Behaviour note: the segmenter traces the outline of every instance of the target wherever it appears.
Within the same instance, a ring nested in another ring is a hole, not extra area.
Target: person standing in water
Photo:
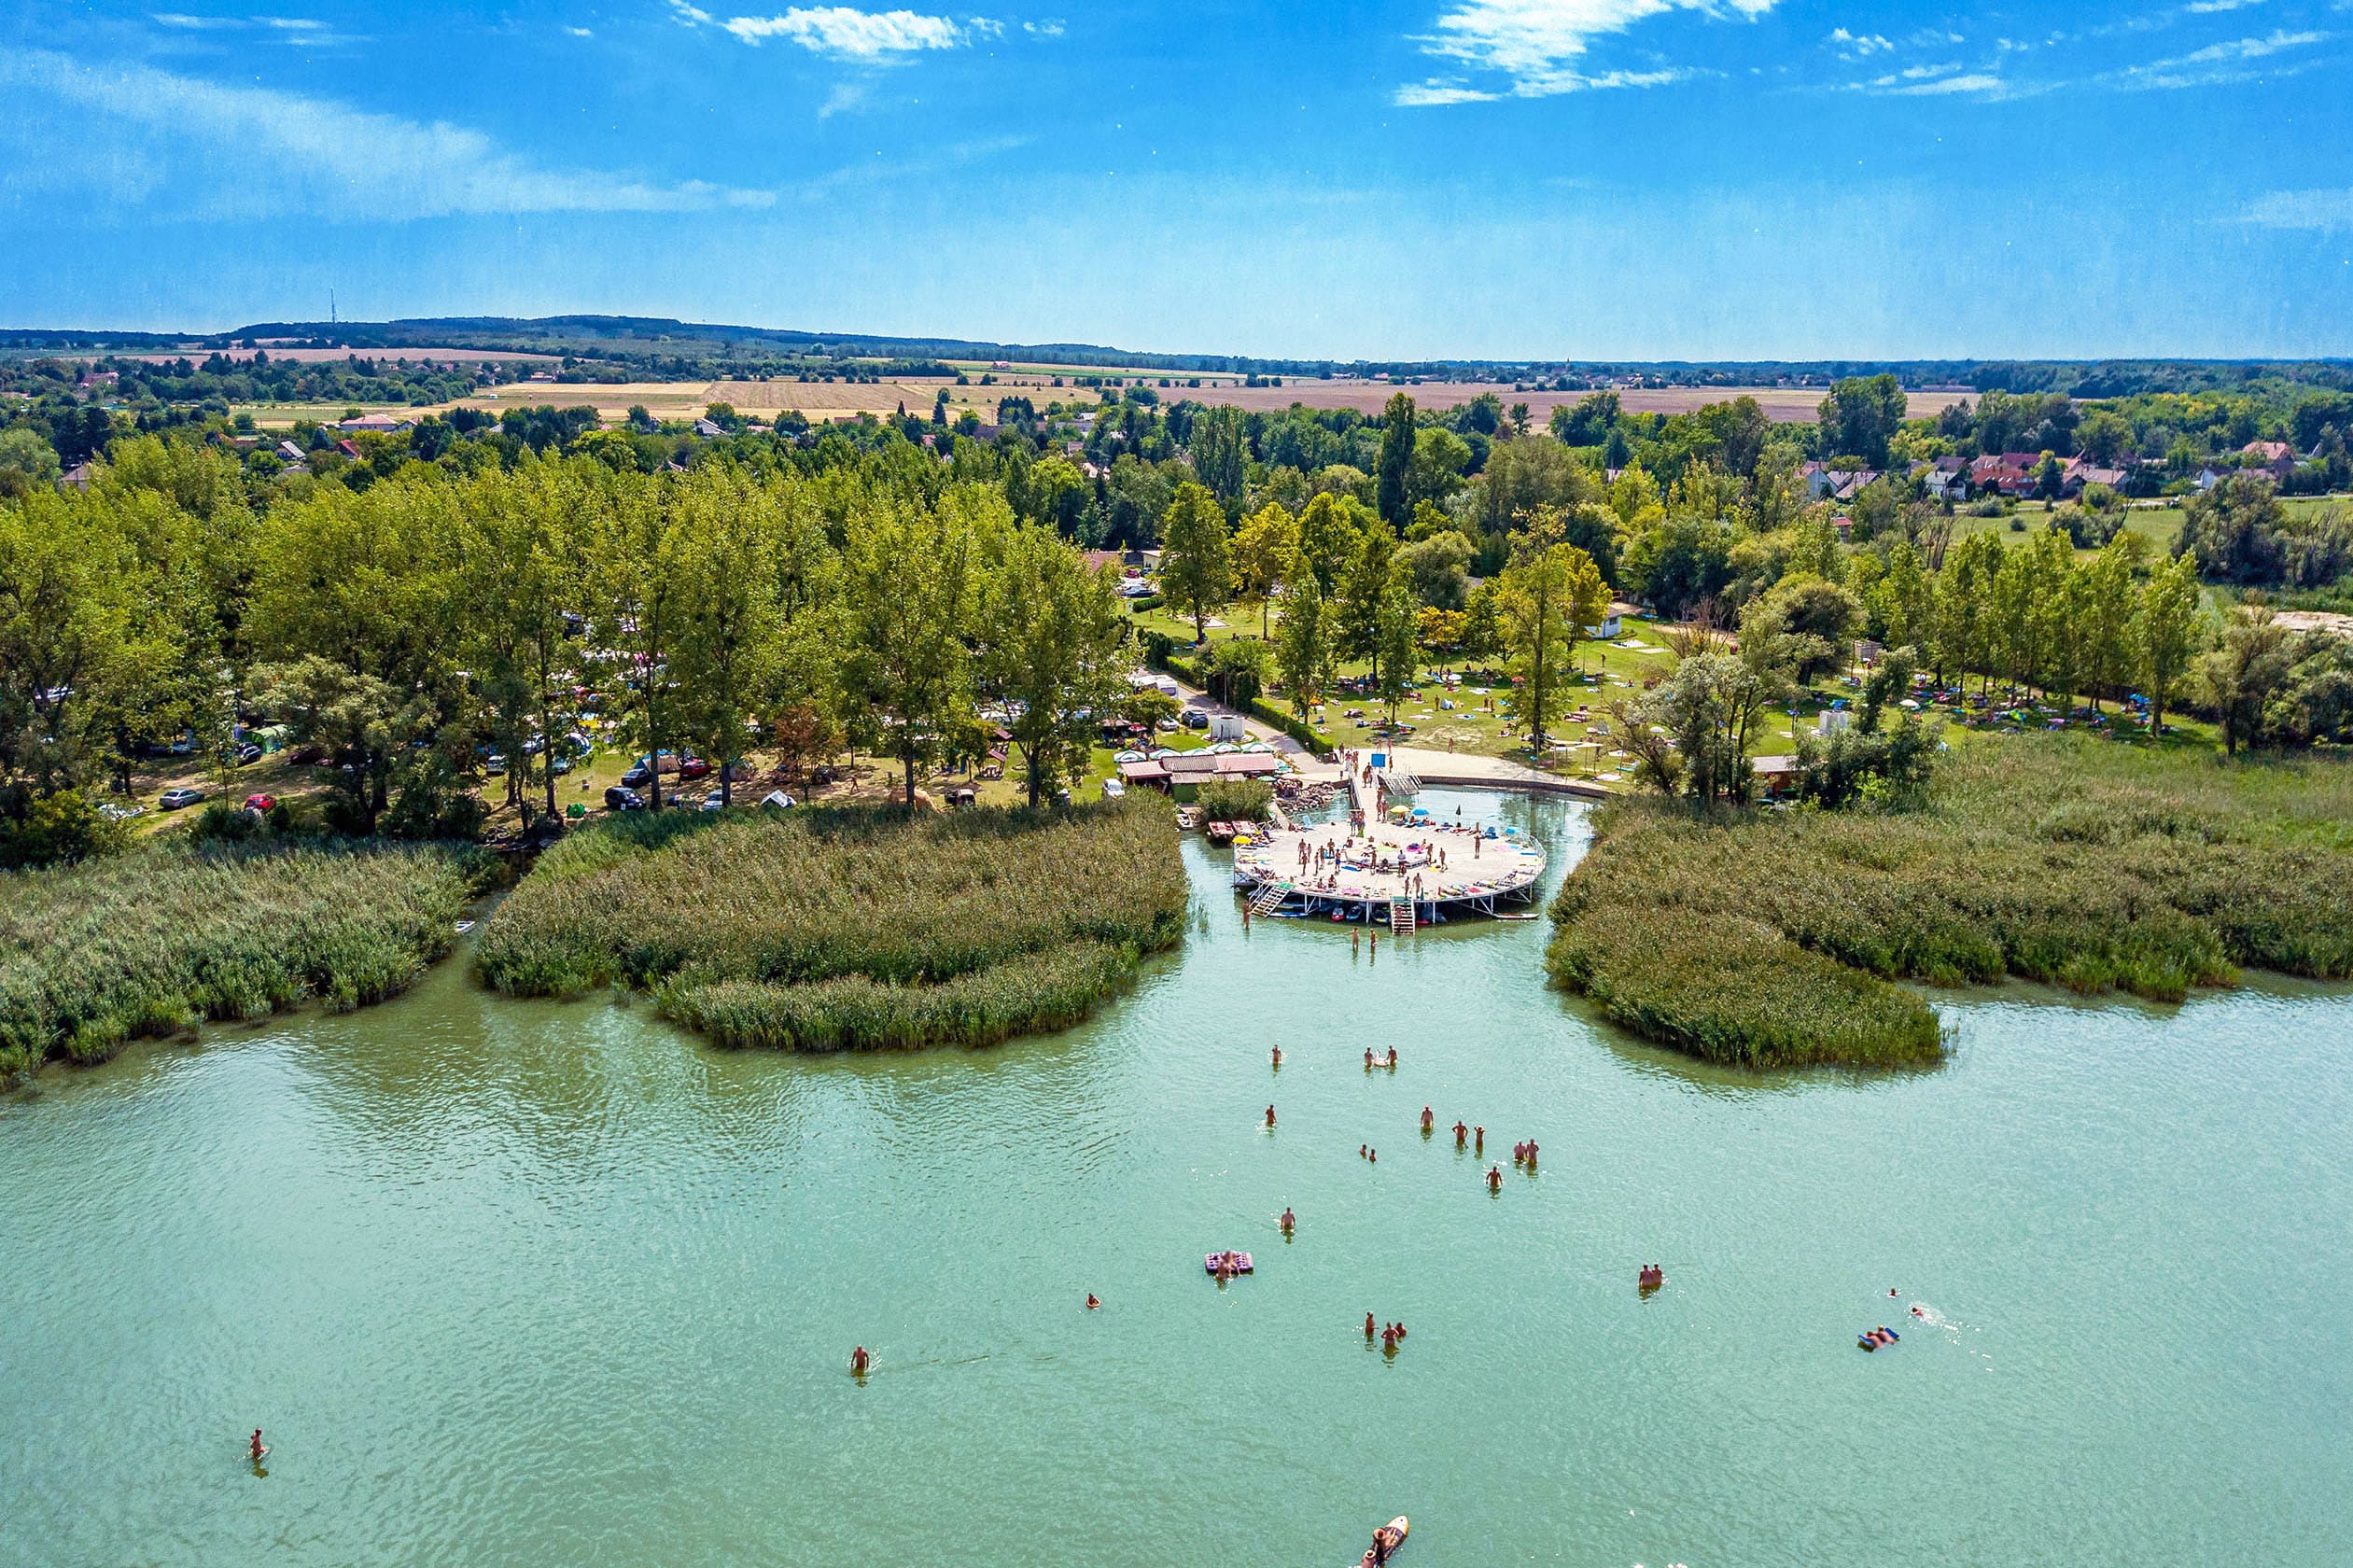
[[[1097,1296],[1090,1292],[1086,1295],[1085,1302],[1085,1309],[1092,1311],[1099,1309],[1100,1303]]]
[[[860,1345],[855,1348],[850,1362],[850,1368],[854,1377],[862,1378],[867,1374],[870,1365],[870,1355],[863,1346]]]
[[[1502,1182],[1502,1178],[1499,1167],[1491,1166],[1491,1169],[1488,1175],[1488,1183],[1492,1192],[1500,1192]]]
[[[1282,1232],[1287,1235],[1295,1229],[1296,1220],[1293,1211],[1287,1205],[1280,1219],[1280,1225]]]
[[[1421,1115],[1421,1128],[1426,1136],[1434,1129],[1434,1113],[1432,1108],[1426,1104]]]
[[[256,1428],[253,1432],[249,1440],[249,1459],[257,1464],[269,1453],[268,1448],[263,1444],[261,1429]]]
[[[1265,1115],[1265,1127],[1270,1129],[1274,1127],[1277,1120],[1275,1107],[1270,1103],[1266,1109]]]
[[[1377,1333],[1374,1315],[1368,1312],[1365,1321],[1364,1329],[1365,1337],[1368,1342],[1374,1338]]]
[[[1451,1129],[1453,1133],[1458,1149],[1462,1148],[1465,1141],[1468,1128],[1458,1120]]]
[[[1476,1127],[1474,1131],[1476,1145],[1475,1152],[1483,1153],[1483,1144],[1484,1131],[1483,1127]]]
[[[1367,1046],[1363,1055],[1363,1061],[1365,1070],[1369,1072],[1375,1069],[1375,1055],[1372,1049]]]

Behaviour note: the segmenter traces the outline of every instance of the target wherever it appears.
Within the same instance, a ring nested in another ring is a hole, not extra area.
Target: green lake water
[[[1901,1075],[1734,1076],[1635,1044],[1540,984],[1541,922],[1433,930],[1366,958],[1332,929],[1237,918],[1220,853],[1188,843],[1202,920],[1184,949],[1083,1029],[992,1051],[839,1059],[721,1055],[609,1000],[525,1005],[484,995],[451,962],[394,1004],[151,1046],[0,1102],[0,1562],[52,1564],[1348,1564],[1391,1515],[1412,1517],[1402,1565],[2353,1563],[2353,993],[2274,983],[2172,1008],[2076,1002],[2024,987],[1941,1001],[1956,1036],[1943,1068]],[[1578,806],[1432,792],[1537,831],[1564,867],[1583,840]],[[1508,1180],[1491,1197],[1473,1157],[1416,1129],[1422,1105],[1481,1125]],[[1220,1289],[1199,1259],[1225,1245],[1254,1252],[1257,1274]],[[1409,1326],[1394,1360],[1364,1342],[1366,1312]],[[1856,1332],[1886,1322],[1905,1336],[1891,1351],[1859,1353]],[[256,1424],[276,1449],[258,1478],[241,1454]],[[1510,1144],[1539,1139],[1541,1173],[1512,1172]],[[1366,1075],[1361,1049],[1395,1044],[1401,1069]],[[844,1369],[855,1342],[877,1356],[863,1387]],[[1640,1299],[1634,1272],[1661,1261],[1667,1288]]]

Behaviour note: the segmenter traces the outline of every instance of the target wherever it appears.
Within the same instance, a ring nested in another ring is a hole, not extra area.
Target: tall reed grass
[[[487,870],[483,856],[445,846],[192,845],[183,842],[50,871],[0,875],[0,1085],[12,1083],[53,1057],[86,1063],[108,1057],[133,1037],[167,1033],[206,1019],[259,1018],[313,999],[342,1010],[382,1000],[404,988],[449,946],[455,921]]]
[[[1127,979],[1142,956],[1181,941],[1189,896],[1166,802],[1155,796],[1059,810],[910,814],[901,807],[620,818],[572,836],[550,851],[488,924],[477,960],[484,980],[510,994],[567,995],[615,984],[653,993],[665,1014],[725,1044],[817,1050],[983,1043],[1074,1022]]]
[[[2084,737],[1968,738],[1946,760],[1920,810],[1702,814],[1661,802],[1632,801],[1606,808],[1594,848],[1556,896],[1549,969],[1557,984],[1588,993],[1636,1032],[1715,1059],[1757,1065],[1833,1059],[1887,1063],[1935,1056],[1926,1003],[1886,982],[1988,983],[2010,973],[2093,994],[2117,989],[2176,1001],[2196,987],[2233,985],[2242,965],[2323,978],[2353,976],[2353,768],[2332,759],[2251,762],[2146,752]]]

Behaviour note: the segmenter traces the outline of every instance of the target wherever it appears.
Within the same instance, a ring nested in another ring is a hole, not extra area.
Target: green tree
[[[2076,575],[2076,609],[2080,626],[2079,673],[2096,712],[2103,693],[2120,693],[2140,664],[2133,642],[2135,624],[2134,570],[2136,556],[2135,536],[2121,533]]]
[[[1277,640],[1277,660],[1296,711],[1304,720],[1324,693],[1325,676],[1335,658],[1331,609],[1318,588],[1314,575],[1302,572],[1296,581],[1286,582],[1281,592],[1282,611]]]
[[[1206,641],[1206,616],[1226,603],[1231,595],[1232,562],[1225,512],[1208,489],[1191,483],[1180,485],[1165,520],[1161,579],[1168,598],[1195,623],[1198,641]]]
[[[973,707],[973,669],[966,639],[973,620],[979,567],[976,520],[986,507],[972,492],[948,492],[938,507],[926,507],[893,495],[873,496],[852,523],[844,552],[846,633],[839,690],[846,723],[854,736],[902,763],[906,804],[914,804],[917,766],[939,758],[949,739],[969,724]]]
[[[1412,398],[1400,391],[1390,399],[1385,409],[1377,469],[1379,514],[1394,529],[1401,529],[1411,516],[1410,478],[1416,443],[1415,407]]]
[[[1269,503],[1245,520],[1233,537],[1232,549],[1235,582],[1243,598],[1257,600],[1262,613],[1262,640],[1269,635],[1269,607],[1275,589],[1300,569],[1300,528],[1298,519],[1279,504]]]
[[[723,460],[698,465],[681,486],[669,569],[674,579],[674,650],[667,671],[675,687],[679,734],[692,741],[719,769],[721,805],[732,805],[734,776],[760,716],[773,706],[781,674],[783,622],[778,598],[780,584],[762,485],[751,474]]]
[[[1703,802],[1746,800],[1753,779],[1749,749],[1763,709],[1786,689],[1771,672],[1756,669],[1741,658],[1722,653],[1703,653],[1680,661],[1672,676],[1633,711],[1640,724],[1660,723],[1674,740],[1688,792]]]
[[[1394,725],[1397,707],[1413,677],[1416,664],[1419,605],[1406,584],[1394,581],[1378,606],[1374,655],[1375,688],[1386,709],[1389,721]]]
[[[2134,640],[2139,652],[2141,676],[2148,686],[2152,711],[2151,735],[2160,735],[2168,703],[2198,652],[2201,590],[2193,559],[2184,554],[2156,567],[2141,590],[2135,616]]]
[[[2275,700],[2289,687],[2298,651],[2296,641],[2265,608],[2243,608],[2222,633],[2220,646],[2204,655],[2198,667],[2208,699],[2217,714],[2227,754],[2265,745],[2272,737],[2268,724]]]
[[[1822,455],[1825,459],[1852,455],[1874,469],[1886,467],[1890,441],[1903,425],[1908,402],[1896,375],[1884,373],[1868,378],[1847,378],[1837,381],[1818,409]]]
[[[1359,523],[1355,503],[1331,494],[1316,494],[1299,516],[1300,553],[1303,566],[1314,576],[1318,593],[1327,599],[1338,594],[1350,564],[1356,558],[1361,535],[1367,530]]]
[[[1514,543],[1514,558],[1499,581],[1496,601],[1505,644],[1510,654],[1516,685],[1509,698],[1512,715],[1527,728],[1530,749],[1540,757],[1546,749],[1548,725],[1566,710],[1566,680],[1573,665],[1576,643],[1607,612],[1608,590],[1590,556],[1578,547],[1559,541],[1562,524],[1558,512],[1546,508],[1532,515]]]
[[[1077,776],[1088,753],[1090,729],[1127,690],[1118,657],[1120,616],[1108,571],[1090,571],[1078,553],[1047,529],[1026,525],[1014,530],[983,592],[981,675],[987,691],[1015,712],[1009,727],[1023,754],[1029,804],[1036,807],[1057,783]]]

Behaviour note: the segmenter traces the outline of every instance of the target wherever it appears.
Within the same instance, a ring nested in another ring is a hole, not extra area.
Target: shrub
[[[315,998],[342,1009],[379,1001],[401,989],[445,950],[462,907],[496,864],[476,853],[441,846],[370,847],[162,844],[78,867],[13,875],[0,881],[0,1085],[59,1055],[82,1063],[102,1059],[135,1036],[166,1033],[203,1019],[256,1018]]]
[[[1555,897],[1549,969],[1557,984],[1592,995],[1614,1018],[1648,1037],[1725,1061],[1901,1060],[1935,1051],[1890,980],[1986,984],[2010,973],[2093,994],[2116,989],[2177,1001],[2195,987],[2234,984],[2240,964],[2326,979],[2353,974],[2353,766],[2332,760],[2243,764],[2137,750],[2081,737],[1970,738],[1947,758],[1917,811],[1696,812],[1665,803],[1628,800],[1604,812],[1595,847]]]
[[[725,1042],[821,1049],[950,1043],[981,1043],[1075,1020],[1073,997],[1099,1000],[1130,973],[1138,958],[1180,941],[1189,897],[1169,814],[1157,796],[1053,810],[911,814],[900,807],[846,807],[743,816],[629,815],[570,836],[547,854],[487,927],[477,963],[485,981],[509,993],[561,996],[617,983],[655,993],[666,1013]]]
[[[1212,779],[1198,786],[1196,801],[1208,819],[1239,822],[1265,820],[1274,801],[1272,786],[1260,779]]]

